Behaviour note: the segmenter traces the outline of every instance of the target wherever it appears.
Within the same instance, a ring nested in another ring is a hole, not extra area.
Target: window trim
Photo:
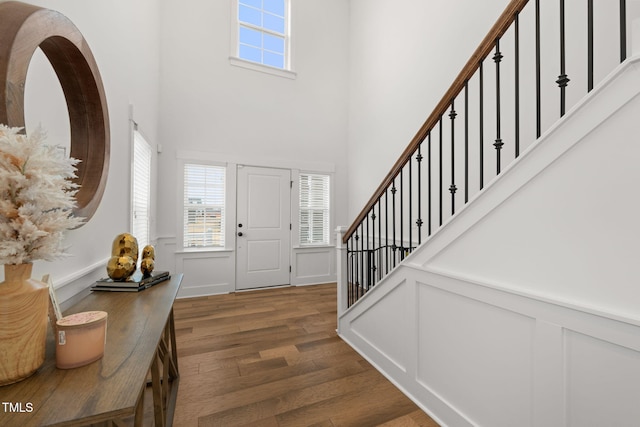
[[[229,60],[231,65],[238,67],[291,79],[296,79],[297,74],[294,70],[294,64],[291,10],[291,0],[284,0],[285,4],[285,67],[282,69],[264,64],[246,60],[239,57],[239,32],[240,24],[238,15],[239,5],[238,0],[232,0],[231,9],[231,20],[230,53]]]

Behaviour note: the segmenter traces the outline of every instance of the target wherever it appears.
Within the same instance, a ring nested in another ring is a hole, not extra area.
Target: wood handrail
[[[502,37],[514,21],[517,14],[521,12],[529,0],[512,0],[477,48],[433,111],[418,131],[367,203],[345,234],[342,241],[346,243],[351,236],[389,186],[405,165],[421,143],[446,112],[452,101],[465,88],[465,82],[469,80],[479,68],[480,64],[489,54],[495,46],[496,40]]]

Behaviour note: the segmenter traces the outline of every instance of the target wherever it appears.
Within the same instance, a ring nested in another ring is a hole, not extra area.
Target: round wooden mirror
[[[9,1],[0,3],[0,82],[0,122],[12,127],[25,127],[24,105],[25,84],[28,68],[35,50],[39,47],[50,62],[62,87],[69,115],[71,157],[79,159],[76,182],[81,186],[76,196],[77,207],[74,213],[89,220],[96,211],[105,189],[108,170],[110,141],[108,111],[102,81],[94,58],[83,36],[70,20],[58,12],[18,2]]]

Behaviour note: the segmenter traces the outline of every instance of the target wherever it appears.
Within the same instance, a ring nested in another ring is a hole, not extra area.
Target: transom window
[[[288,52],[288,10],[287,5],[289,0],[238,0],[238,50],[237,54],[239,58],[253,62],[281,69],[289,69]]]

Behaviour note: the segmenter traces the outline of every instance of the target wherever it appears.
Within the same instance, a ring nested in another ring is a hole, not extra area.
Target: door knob
[[[243,233],[242,232],[238,232],[237,236],[238,235],[240,237],[244,236],[243,235]]]

